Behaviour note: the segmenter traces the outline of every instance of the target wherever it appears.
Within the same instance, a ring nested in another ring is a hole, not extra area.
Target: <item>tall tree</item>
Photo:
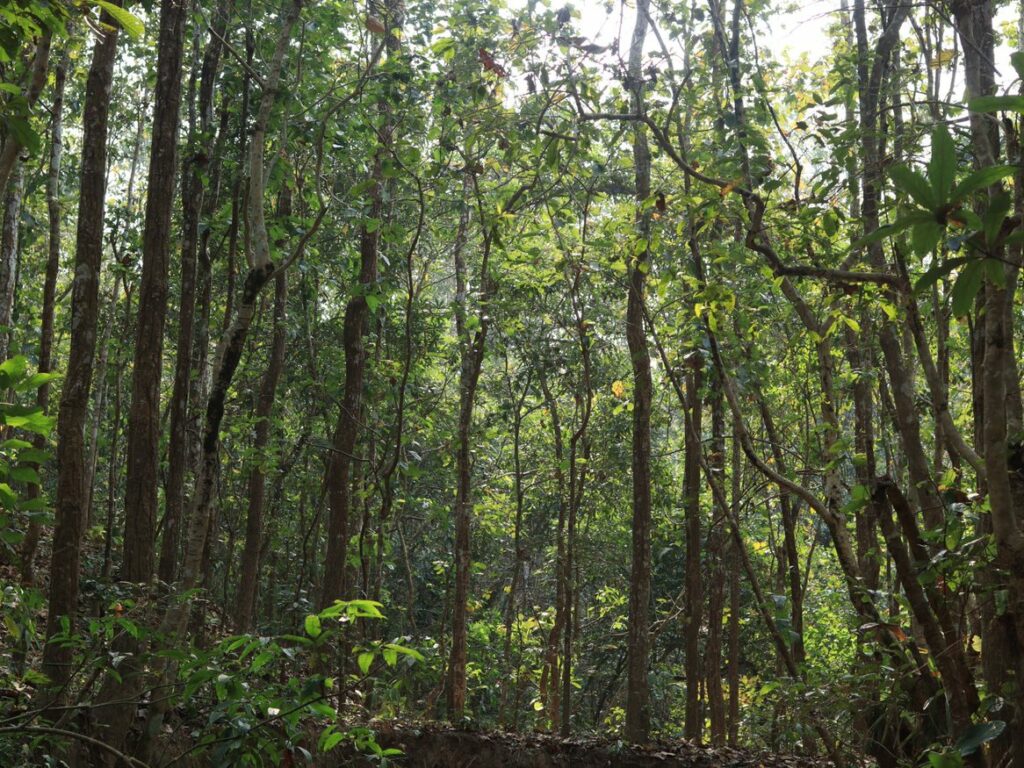
[[[325,479],[330,512],[327,547],[321,605],[325,606],[345,596],[349,527],[352,504],[351,466],[360,430],[366,359],[365,339],[370,313],[369,296],[377,290],[379,254],[385,190],[383,164],[390,156],[394,139],[394,104],[389,103],[389,94],[381,93],[378,107],[381,121],[378,142],[372,158],[369,179],[369,207],[359,240],[360,267],[357,286],[346,306],[343,329],[345,365],[344,389]],[[388,0],[384,7],[383,32],[389,60],[393,63],[399,54],[404,8],[397,0]]]
[[[107,133],[114,65],[117,51],[119,25],[105,11],[100,18],[103,28],[97,34],[87,80],[82,122],[83,128],[74,276],[72,294],[70,346],[58,416],[56,461],[59,467],[55,503],[55,524],[51,557],[47,638],[52,639],[61,629],[63,620],[75,620],[79,588],[81,541],[85,520],[86,491],[84,430],[87,414],[96,342],[99,284],[102,255],[107,167]],[[44,649],[45,672],[53,683],[60,684],[69,677],[72,656],[70,646],[52,640]]]
[[[128,420],[123,579],[132,582],[147,582],[153,577],[160,439],[160,387],[163,368],[163,343],[168,291],[168,263],[171,238],[171,219],[175,189],[184,32],[187,9],[186,0],[165,0],[161,4],[158,40],[157,66],[144,231],[139,306],[132,373],[132,397]]]
[[[636,236],[641,245],[628,269],[628,296],[626,316],[626,337],[633,374],[632,499],[632,564],[629,589],[629,606],[626,717],[625,736],[630,742],[643,743],[648,740],[650,728],[650,695],[648,679],[651,584],[651,434],[652,375],[644,320],[645,284],[650,265],[650,215],[646,202],[651,195],[651,160],[645,124],[637,122],[633,129],[633,156],[637,207]],[[630,46],[627,73],[632,115],[643,115],[645,110],[643,57],[651,7],[648,0],[638,0],[635,25]]]

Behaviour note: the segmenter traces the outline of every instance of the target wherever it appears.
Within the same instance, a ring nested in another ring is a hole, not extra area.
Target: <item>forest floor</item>
[[[546,734],[459,730],[439,723],[416,723],[375,722],[372,726],[382,747],[403,749],[404,754],[395,764],[407,768],[818,768],[832,764],[824,758],[766,754],[724,747],[697,746],[682,740],[657,742],[645,747],[630,746],[618,740],[586,737],[564,739]],[[324,768],[378,765],[340,749],[334,758],[319,764]]]

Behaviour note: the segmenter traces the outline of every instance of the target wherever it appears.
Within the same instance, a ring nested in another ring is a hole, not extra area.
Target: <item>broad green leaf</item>
[[[21,381],[13,387],[16,392],[24,392],[36,389],[58,377],[56,373],[36,373]]]
[[[336,731],[329,734],[323,742],[321,746],[321,752],[327,752],[334,748],[344,740],[344,734]]]
[[[14,137],[18,142],[22,146],[31,154],[37,153],[41,145],[41,141],[38,133],[36,132],[27,119],[20,117],[9,117],[5,122],[10,135]]]
[[[855,250],[872,243],[880,241],[899,233],[919,223],[933,220],[932,216],[924,212],[914,211],[892,223],[883,225],[872,232],[865,235],[852,243],[851,249]]]
[[[942,237],[945,230],[944,226],[933,220],[921,222],[915,226],[912,232],[912,242],[914,250],[919,256],[925,256],[933,252]]]
[[[1019,111],[1024,111],[1024,96],[985,96],[975,98],[968,101],[968,109],[973,112]]]
[[[37,472],[32,467],[16,467],[11,469],[9,475],[12,480],[20,482],[38,485],[40,481]]]
[[[916,282],[914,288],[914,292],[918,294],[929,288],[940,279],[948,275],[955,269],[969,261],[968,257],[954,257],[956,258],[947,259],[938,265],[926,271]]]
[[[1006,288],[1006,275],[1003,262],[996,259],[983,259],[983,263],[985,270],[985,275],[990,282],[1001,288]]]
[[[1003,242],[1004,245],[1014,245],[1024,241],[1024,230],[1017,230],[1005,238]]]
[[[990,186],[1003,179],[1013,175],[1017,170],[1015,166],[1005,165],[998,165],[981,169],[972,173],[956,185],[950,197],[952,202],[962,202],[967,196],[980,189]]]
[[[1008,192],[1002,191],[992,197],[982,218],[983,228],[986,240],[989,245],[994,245],[997,241],[1002,225],[1011,206],[1011,200]]]
[[[897,165],[890,169],[890,176],[897,187],[903,192],[909,196],[921,207],[931,210],[938,204],[935,193],[924,176],[904,165]]]
[[[384,647],[398,653],[404,654],[422,662],[424,659],[423,655],[418,651],[412,648],[392,643],[389,643]]]
[[[18,355],[0,363],[0,386],[6,388],[12,386],[21,380],[26,374],[28,363],[24,356]]]
[[[1018,51],[1010,55],[1011,64],[1014,68],[1017,74],[1018,78],[1024,80],[1024,52]]]
[[[945,126],[941,124],[934,129],[932,136],[932,154],[928,169],[928,179],[936,195],[936,202],[940,204],[945,203],[952,188],[955,177],[956,163],[955,148],[951,137]]]
[[[971,260],[961,271],[953,287],[952,294],[952,309],[954,316],[959,317],[967,315],[970,311],[973,303],[982,285],[984,270],[981,260]]]
[[[955,753],[937,752],[932,751],[928,753],[929,765],[933,768],[962,768],[963,764],[961,756]]]
[[[1004,731],[1006,726],[1005,722],[996,720],[971,726],[961,737],[958,741],[956,747],[961,756],[965,757],[975,753],[982,745],[999,737]]]
[[[304,624],[305,631],[310,637],[315,638],[319,637],[322,632],[321,620],[318,615],[312,614],[306,616]]]
[[[125,9],[105,0],[93,0],[94,3],[108,13],[133,39],[137,39],[141,38],[145,31],[144,23],[136,16]]]
[[[368,674],[375,656],[373,652],[368,651],[359,654],[357,658],[357,663],[360,670],[364,675]]]

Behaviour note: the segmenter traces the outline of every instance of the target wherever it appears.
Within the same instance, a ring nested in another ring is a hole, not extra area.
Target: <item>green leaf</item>
[[[9,134],[17,140],[19,144],[28,150],[30,154],[34,154],[38,152],[41,142],[39,135],[32,127],[27,119],[20,117],[10,117],[5,121]]]
[[[952,309],[954,316],[959,317],[967,315],[970,311],[975,298],[980,290],[984,273],[984,269],[981,260],[971,260],[959,274],[952,290]]]
[[[28,467],[16,467],[11,469],[9,475],[11,479],[20,482],[39,485],[39,477],[35,469]]]
[[[940,204],[944,203],[953,186],[955,178],[956,163],[955,148],[951,137],[945,126],[940,124],[935,127],[932,136],[932,154],[928,169],[928,179],[936,195],[936,202]]]
[[[1004,731],[1006,726],[1005,722],[997,720],[971,726],[961,737],[955,745],[961,756],[966,757],[976,752],[982,745],[999,737]]]
[[[923,256],[927,255],[933,252],[942,237],[945,230],[944,226],[936,221],[931,220],[921,222],[914,227],[912,234],[912,243],[914,250],[918,255]]]
[[[914,288],[914,293],[919,294],[931,287],[932,285],[942,278],[950,274],[953,270],[969,261],[969,257],[957,257],[955,258],[947,259],[940,264],[928,270],[916,281]]]
[[[1011,54],[1010,58],[1012,66],[1013,66],[1017,74],[1018,78],[1024,80],[1024,52],[1017,51]]]
[[[1004,165],[998,165],[981,169],[970,174],[955,187],[950,197],[951,202],[961,202],[969,195],[978,190],[992,185],[1002,179],[1013,175],[1016,170],[1016,166]]]
[[[982,217],[983,229],[987,243],[991,246],[995,244],[1007,214],[1011,206],[1011,200],[1008,192],[1002,191],[991,197],[988,207]]]
[[[145,27],[142,21],[136,16],[125,9],[105,0],[93,0],[95,4],[107,12],[132,38],[137,40],[142,37],[145,31]]]
[[[929,210],[934,208],[937,204],[934,191],[927,180],[919,173],[904,165],[897,165],[890,169],[890,176],[897,187],[912,198],[918,205]]]
[[[985,271],[985,275],[990,282],[1000,288],[1006,288],[1006,275],[1004,265],[1002,262],[996,259],[983,259],[983,263]]]
[[[58,377],[56,373],[37,373],[19,382],[13,387],[16,392],[23,392],[37,389],[44,384],[49,382]]]
[[[1024,96],[985,96],[975,98],[968,101],[968,109],[973,112],[1019,111],[1024,111]]]
[[[322,632],[322,626],[319,616],[312,614],[306,616],[304,624],[305,631],[310,637],[315,638],[319,637]]]
[[[48,416],[37,408],[24,413],[0,413],[3,417],[3,422],[10,426],[45,436],[50,433],[56,421],[56,417]]]
[[[929,765],[933,768],[962,768],[963,764],[962,758],[959,754],[942,752],[942,753],[933,751],[928,753]]]
[[[373,652],[368,651],[359,654],[357,658],[357,663],[360,670],[364,675],[368,674],[375,656]]]
[[[28,363],[24,356],[18,355],[7,360],[0,364],[0,387],[12,387],[24,377],[27,371]]]
[[[336,731],[329,734],[323,742],[321,746],[321,752],[327,752],[334,748],[344,740],[344,734]]]
[[[881,226],[872,232],[865,235],[852,243],[851,249],[856,250],[869,244],[883,240],[907,229],[921,222],[933,220],[932,216],[923,212],[915,211],[904,217],[899,218],[895,222]]]

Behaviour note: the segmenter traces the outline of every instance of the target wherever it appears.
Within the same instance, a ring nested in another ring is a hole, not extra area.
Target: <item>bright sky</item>
[[[780,59],[792,61],[806,53],[812,60],[827,55],[829,46],[827,30],[840,10],[840,0],[798,0],[789,4],[789,10],[775,14],[768,24],[767,34],[757,41],[761,47],[773,51]],[[629,0],[627,8],[623,11],[621,0],[577,0],[573,4],[580,12],[579,25],[583,34],[599,44],[606,45],[620,35],[624,45],[628,45],[628,41],[633,29],[633,1]],[[1012,2],[1004,4],[997,14],[995,25],[997,30],[1015,26],[1020,6]],[[1003,82],[1008,85],[1016,75],[1009,63],[1010,48],[1004,44],[997,49],[996,63]],[[653,51],[657,46],[657,42],[649,39],[649,48]],[[904,36],[911,30],[907,23],[904,29]],[[610,4],[612,13],[606,12]]]

